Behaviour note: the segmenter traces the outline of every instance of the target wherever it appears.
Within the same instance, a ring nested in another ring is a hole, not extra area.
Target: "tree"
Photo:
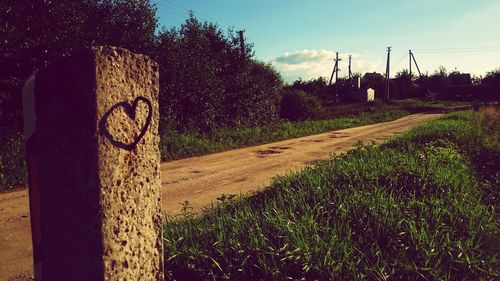
[[[483,78],[482,79],[481,84],[485,84],[492,85],[500,86],[500,67],[497,67],[497,68],[487,72]]]
[[[446,68],[444,66],[440,66],[431,76],[423,78],[426,80],[422,80],[425,84],[426,88],[434,92],[441,92],[444,88],[448,84],[447,81],[448,76]]]
[[[329,93],[328,83],[324,77],[319,77],[315,79],[311,79],[307,81],[303,81],[302,79],[299,79],[293,82],[291,86],[292,89],[300,90],[324,100],[325,98]]]
[[[45,0],[20,1],[16,0],[0,0],[0,64],[3,68],[0,72],[0,119],[0,123],[15,123],[20,124],[20,89],[25,80],[34,70],[46,65],[55,59],[69,55],[76,49],[94,45],[112,45],[126,48],[136,52],[151,53],[155,40],[155,30],[157,25],[156,8],[147,0],[84,0],[80,1],[68,0],[49,1]],[[10,114],[5,114],[6,110],[14,111],[15,118]]]
[[[411,77],[409,71],[406,69],[404,69],[398,72],[397,72],[393,81],[394,81],[394,85],[395,87],[391,90],[393,98],[407,98],[412,96],[413,86],[413,82],[416,78],[414,74],[412,72]]]
[[[245,44],[246,54],[242,56],[238,37],[231,30],[226,37],[215,24],[198,21],[192,14],[181,27],[160,32],[155,58],[160,64],[160,109],[163,120],[162,127],[169,125],[178,130],[200,130],[206,132],[220,127],[233,126],[250,126],[269,122],[278,119],[279,91],[282,82],[280,77],[273,68],[252,59],[253,54],[251,45]]]
[[[296,121],[319,118],[324,114],[324,110],[321,103],[318,98],[301,90],[299,90],[292,88],[284,88],[280,108],[280,117],[287,119],[291,121]]]

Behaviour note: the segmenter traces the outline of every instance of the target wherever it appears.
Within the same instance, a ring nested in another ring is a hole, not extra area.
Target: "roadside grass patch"
[[[491,182],[484,184],[484,175],[478,172],[477,153],[486,149],[496,162],[500,159],[498,146],[494,146],[474,120],[475,116],[471,111],[449,115],[422,125],[382,146],[360,146],[350,152],[288,176],[277,178],[269,188],[250,197],[229,200],[207,209],[200,217],[187,212],[184,216],[168,219],[164,233],[166,278],[178,280],[351,280],[380,279],[417,280],[500,279],[500,265],[498,260],[500,235],[499,220],[493,205],[484,198],[485,187],[496,189]]]
[[[267,143],[315,134],[352,127],[382,122],[390,121],[410,114],[404,110],[396,109],[385,111],[379,111],[372,113],[362,113],[355,117],[320,120],[309,120],[297,122],[290,122],[286,121],[274,124],[250,128],[236,128],[215,130],[209,133],[189,133],[181,134],[171,131],[164,132],[161,138],[160,148],[162,161],[174,160],[187,157],[207,154],[237,148]]]
[[[396,100],[386,104],[379,101],[368,103],[340,104],[326,107],[319,120],[308,120],[296,122],[284,121],[272,124],[255,127],[242,127],[217,129],[207,133],[198,133],[194,132],[180,133],[170,130],[162,131],[160,148],[162,161],[169,161],[193,156],[197,156],[237,148],[283,140],[336,130],[394,120],[410,114],[442,109],[447,106],[464,105],[471,104],[464,102],[438,101],[427,102],[416,99],[407,99],[403,100]]]
[[[195,156],[203,155],[246,146],[256,145],[335,130],[393,120],[412,113],[426,111],[456,104],[456,102],[426,102],[414,99],[392,101],[389,105],[381,102],[336,105],[327,107],[321,120],[309,120],[298,122],[281,121],[273,124],[254,127],[217,129],[207,133],[191,132],[180,133],[168,129],[168,125],[164,125],[161,131],[160,153],[162,161],[168,161]],[[0,138],[0,191],[26,185],[27,181],[27,173],[24,148],[24,138],[20,129],[2,128],[2,134]]]

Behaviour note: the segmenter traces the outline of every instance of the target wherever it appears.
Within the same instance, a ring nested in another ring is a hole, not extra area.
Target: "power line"
[[[498,52],[500,51],[500,47],[475,47],[473,48],[447,48],[423,49],[419,49],[413,50],[413,53],[437,53],[441,54],[446,53],[483,53]]]
[[[169,3],[170,5],[175,6],[179,8],[188,10],[190,9],[184,6],[182,6],[174,2],[171,2],[167,0],[162,0],[166,3]]]
[[[164,4],[161,2],[159,2],[154,5],[156,5],[163,10],[164,10],[180,15],[185,16],[189,15],[188,11],[181,11]]]
[[[460,50],[475,50],[494,49],[500,49],[500,46],[491,46],[487,47],[471,47],[453,48],[430,48],[418,49],[414,49],[413,52],[418,51],[441,51]]]
[[[187,17],[191,16],[190,15],[191,10],[196,16],[196,18],[200,19],[201,21],[210,22],[210,21],[203,17],[200,17],[193,9],[182,6],[175,3],[164,0],[158,0],[154,3],[158,4],[163,7],[176,12],[187,18]]]
[[[393,61],[396,63],[393,63],[393,68],[395,69],[399,67],[405,59],[407,55],[408,54],[403,54],[401,57],[396,60]]]

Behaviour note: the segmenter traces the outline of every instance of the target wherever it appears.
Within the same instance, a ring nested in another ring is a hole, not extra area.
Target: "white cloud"
[[[321,76],[329,80],[334,64],[335,52],[323,49],[319,50],[307,50],[297,51],[290,53],[288,52],[281,56],[274,59],[271,62],[282,75],[286,82],[292,82],[300,77],[305,80],[316,78]],[[352,53],[352,63],[351,68],[352,72],[358,72],[363,73],[367,72],[380,71],[380,67],[383,63],[381,60],[369,62],[365,59],[366,53]],[[348,72],[348,54],[338,54],[341,61],[339,64],[339,76],[347,76]]]

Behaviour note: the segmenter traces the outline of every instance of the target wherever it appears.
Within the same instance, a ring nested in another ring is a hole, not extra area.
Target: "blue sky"
[[[273,64],[288,83],[300,77],[307,79],[323,76],[330,77],[335,52],[339,52],[343,60],[340,64],[340,76],[347,75],[347,55],[353,55],[352,68],[353,72],[385,72],[386,47],[391,45],[391,75],[404,68],[408,68],[408,50],[412,49],[422,72],[433,73],[439,66],[443,66],[448,70],[457,70],[479,75],[500,66],[500,0],[413,0],[409,1],[369,0],[332,1],[322,0],[249,0],[245,1],[229,0],[151,0],[157,4],[160,25],[168,27],[181,25],[185,20],[190,8],[200,20],[217,23],[224,32],[231,26],[236,30],[244,29],[246,40],[254,45],[255,56],[259,60]]]

